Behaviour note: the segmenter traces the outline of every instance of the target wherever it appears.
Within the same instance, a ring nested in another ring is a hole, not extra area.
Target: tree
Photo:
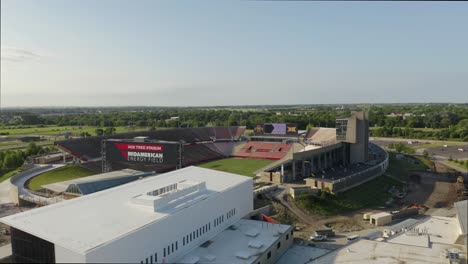
[[[425,149],[423,152],[423,156],[426,158],[428,158],[429,154]]]
[[[85,137],[85,138],[90,136],[92,135],[87,132],[83,132],[79,135],[81,135],[81,137]]]
[[[95,132],[97,136],[100,136],[104,134],[104,130],[100,128],[96,128],[98,129],[95,129]]]
[[[397,143],[396,145],[395,143],[395,150],[399,153],[403,152],[403,151],[405,147],[405,145],[401,143]]]
[[[108,127],[104,130],[104,134],[106,135],[110,135],[115,134],[116,129],[113,127]]]

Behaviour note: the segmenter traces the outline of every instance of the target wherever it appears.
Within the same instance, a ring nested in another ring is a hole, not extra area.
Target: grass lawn
[[[6,173],[0,176],[0,183],[10,178],[17,172],[21,169],[21,168],[22,167],[18,168],[12,171]]]
[[[0,133],[9,133],[9,135],[16,135],[14,136],[23,135],[51,135],[58,134],[62,132],[71,132],[75,134],[79,134],[83,132],[87,132],[92,135],[95,135],[95,129],[98,127],[90,126],[60,126],[53,125],[49,126],[41,127],[33,126],[26,128],[18,128],[18,126],[3,127],[0,129]],[[126,127],[116,127],[116,133],[123,133],[137,131],[143,131],[149,129],[146,127],[136,127],[132,128]]]
[[[300,207],[312,214],[324,215],[327,216],[336,215],[342,213],[370,207],[385,206],[385,202],[392,196],[386,191],[393,185],[398,187],[402,184],[389,177],[382,176],[377,178],[352,189],[336,195],[328,194],[326,199],[323,200],[317,197],[310,195],[306,195],[295,199],[294,202]]]
[[[199,165],[200,167],[223,171],[243,175],[252,177],[254,176],[254,172],[263,167],[273,162],[273,161],[269,160],[253,159],[228,158],[226,159],[218,160],[209,162]]]
[[[403,160],[399,160],[395,158],[395,153],[389,152],[389,166],[386,172],[386,174],[390,175],[396,178],[400,179],[404,181],[407,181],[413,170],[414,171],[419,171],[428,169],[427,165],[430,165],[428,160],[422,157],[413,157],[417,159],[421,162],[420,164],[416,164]]]
[[[454,161],[455,160],[448,160],[449,163],[458,167],[465,170],[466,171],[468,170],[468,166],[467,165],[463,165]],[[465,162],[467,161],[465,160],[461,160]]]
[[[431,128],[412,128],[414,132],[418,131],[429,132],[441,131],[443,129]],[[383,127],[369,127],[370,130],[375,130]],[[396,127],[394,128],[399,128],[403,130],[406,128],[404,127]]]
[[[28,187],[33,190],[41,189],[43,185],[64,181],[70,180],[87,176],[94,175],[95,173],[81,167],[77,165],[66,165],[66,166],[46,172],[38,176],[31,179],[28,184]]]

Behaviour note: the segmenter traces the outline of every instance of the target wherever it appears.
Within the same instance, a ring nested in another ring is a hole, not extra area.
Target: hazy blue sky
[[[3,106],[56,106],[143,105],[178,106],[201,105],[343,103],[412,102],[468,102],[468,2],[375,2],[203,1],[31,0],[1,0],[1,82]]]

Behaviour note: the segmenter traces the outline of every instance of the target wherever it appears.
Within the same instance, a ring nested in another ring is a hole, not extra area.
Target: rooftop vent
[[[240,259],[246,260],[250,258],[250,253],[247,251],[240,251],[236,252],[236,257]]]
[[[253,237],[257,237],[259,233],[259,230],[255,228],[250,228],[252,229],[247,230],[245,233],[246,236]]]
[[[215,255],[207,254],[209,255],[205,255],[204,257],[206,261],[212,262],[217,259],[216,258],[216,257]]]
[[[248,244],[249,247],[258,249],[262,248],[264,244],[262,244],[264,243],[258,240],[251,240]]]

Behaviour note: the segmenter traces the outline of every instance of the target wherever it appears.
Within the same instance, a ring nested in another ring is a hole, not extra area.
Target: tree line
[[[167,127],[171,128],[189,126],[193,127],[212,126],[235,126],[240,125],[252,129],[258,124],[271,122],[282,123],[296,123],[301,131],[311,127],[335,127],[335,118],[349,116],[352,110],[363,110],[369,113],[369,127],[377,127],[370,132],[372,136],[423,138],[428,139],[452,139],[468,141],[468,104],[410,104],[384,105],[348,105],[341,107],[335,105],[301,106],[280,107],[276,106],[260,106],[256,109],[250,108],[234,108],[228,109],[224,108],[216,109],[209,108],[205,109],[195,108],[170,108],[158,109],[146,108],[130,111],[126,108],[114,109],[104,112],[93,112],[56,116],[42,116],[38,113],[26,112],[9,112],[10,115],[18,115],[22,117],[21,125],[93,126],[100,127],[95,131],[95,135],[112,134],[116,131],[107,129],[122,126],[129,126],[148,127],[154,129],[162,127]],[[431,127],[436,130],[420,130]]]
[[[27,148],[23,151],[24,150],[12,150],[0,151],[0,174],[3,174],[7,172],[15,169],[23,165],[27,157],[36,155],[43,154],[55,151],[57,149],[54,147],[46,147],[38,146],[34,143],[30,143]]]

